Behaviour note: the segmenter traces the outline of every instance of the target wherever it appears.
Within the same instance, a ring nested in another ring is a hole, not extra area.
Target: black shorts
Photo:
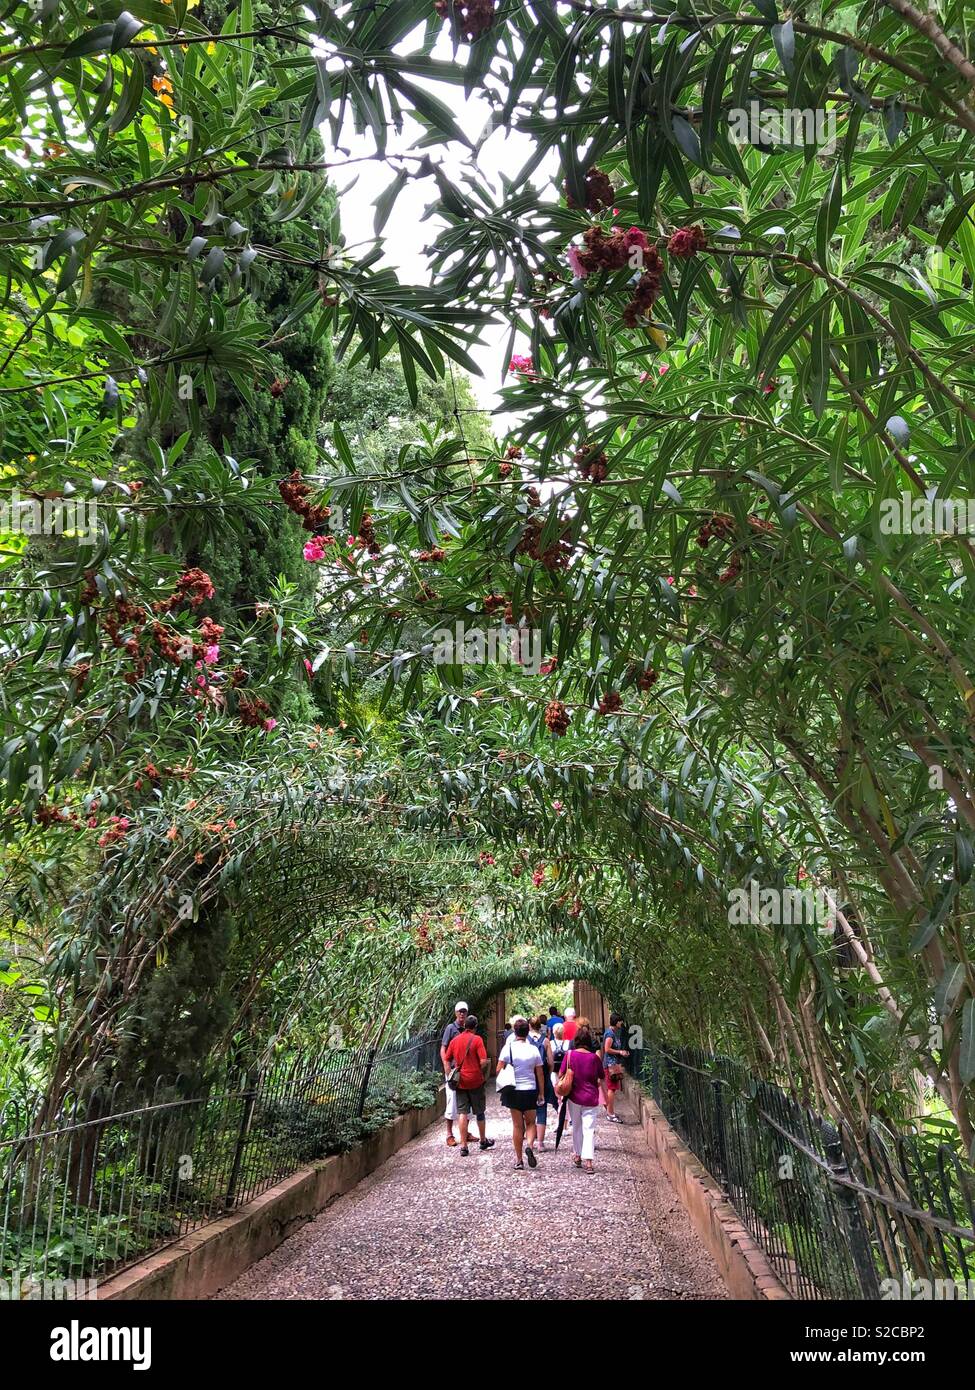
[[[473,1113],[476,1119],[482,1120],[485,1118],[486,1100],[485,1088],[483,1084],[475,1090],[468,1090],[460,1088],[456,1091],[458,1114],[468,1114]]]
[[[537,1099],[537,1091],[534,1087],[530,1089],[517,1089],[513,1087],[506,1087],[502,1093],[501,1100],[503,1105],[512,1110],[524,1112],[535,1111]]]

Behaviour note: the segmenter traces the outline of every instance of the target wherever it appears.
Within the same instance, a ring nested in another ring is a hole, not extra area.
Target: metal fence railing
[[[332,1050],[311,1062],[303,1056],[286,1056],[264,1070],[224,1075],[196,1094],[183,1096],[179,1082],[156,1083],[150,1094],[128,1099],[121,1086],[69,1101],[55,1125],[40,1129],[32,1112],[13,1103],[0,1109],[0,1295],[31,1280],[80,1279],[115,1271],[240,1206],[312,1160],[345,1149],[398,1114],[434,1099],[439,1068],[437,1039],[423,1037],[391,1050]]]
[[[921,1135],[896,1135],[876,1125],[863,1135],[829,1123],[769,1083],[756,1080],[737,1062],[686,1048],[650,1045],[631,1054],[631,1066],[674,1128],[722,1188],[788,1288],[800,1299],[895,1297],[888,1280],[898,1281],[901,1297],[975,1298],[975,1172],[948,1146]]]

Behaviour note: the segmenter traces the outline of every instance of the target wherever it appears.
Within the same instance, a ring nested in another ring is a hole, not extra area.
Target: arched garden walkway
[[[226,1217],[305,1165],[352,1152],[411,1111],[418,1126],[436,1085],[439,1031],[460,997],[476,1009],[493,1055],[513,989],[575,979],[578,1008],[602,1024],[609,1006],[642,1027],[654,1100],[806,1293],[877,1293],[882,1275],[975,1277],[975,441],[973,58],[961,3],[819,6],[669,6],[664,24],[646,7],[455,0],[330,5],[32,3],[3,14],[0,418],[0,1277],[108,1272]],[[604,1264],[636,1266],[636,1287],[684,1288],[629,1130],[606,1129],[596,1181],[506,1171],[503,1119],[496,1151],[461,1163],[432,1131],[310,1228],[308,1278],[376,1292],[412,1280],[429,1297],[466,1265],[501,1295],[510,1258],[554,1296],[567,1267],[599,1289]]]
[[[411,1298],[604,1297],[608,1286],[624,1299],[724,1298],[725,1287],[655,1156],[651,1154],[627,1099],[619,1107],[624,1123],[612,1126],[601,1111],[597,1134],[596,1173],[590,1177],[571,1166],[571,1133],[567,1130],[556,1152],[554,1116],[537,1169],[514,1171],[510,1119],[489,1082],[488,1132],[496,1147],[484,1152],[472,1141],[468,1158],[446,1145],[440,1116],[428,1129],[221,1293],[229,1299]],[[444,982],[438,993],[443,1023],[457,998],[465,997],[476,1014],[492,1060],[496,1057],[506,1017],[508,992],[571,978],[576,1009],[601,1031],[612,1008],[600,988],[613,988],[611,972],[591,959],[548,953],[494,972],[480,968],[479,981],[465,991],[462,978]]]

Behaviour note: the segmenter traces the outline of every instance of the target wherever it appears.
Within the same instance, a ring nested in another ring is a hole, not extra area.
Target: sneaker
[[[532,1147],[526,1147],[525,1154],[529,1167],[533,1169],[537,1167],[537,1159]]]
[[[469,1147],[465,1145],[460,1147],[460,1155],[465,1157],[469,1155]]]
[[[480,1141],[479,1146],[481,1150],[486,1150],[494,1147],[495,1143],[494,1139],[485,1139]]]
[[[524,1162],[517,1162],[513,1165],[515,1170],[524,1170]]]

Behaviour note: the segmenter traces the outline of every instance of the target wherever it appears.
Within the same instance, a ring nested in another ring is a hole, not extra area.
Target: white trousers
[[[445,1090],[445,1119],[452,1121],[458,1119],[458,1113],[457,1092],[446,1085]]]
[[[569,1110],[572,1126],[573,1147],[575,1155],[586,1162],[594,1158],[596,1122],[600,1106],[583,1106],[570,1101]]]

